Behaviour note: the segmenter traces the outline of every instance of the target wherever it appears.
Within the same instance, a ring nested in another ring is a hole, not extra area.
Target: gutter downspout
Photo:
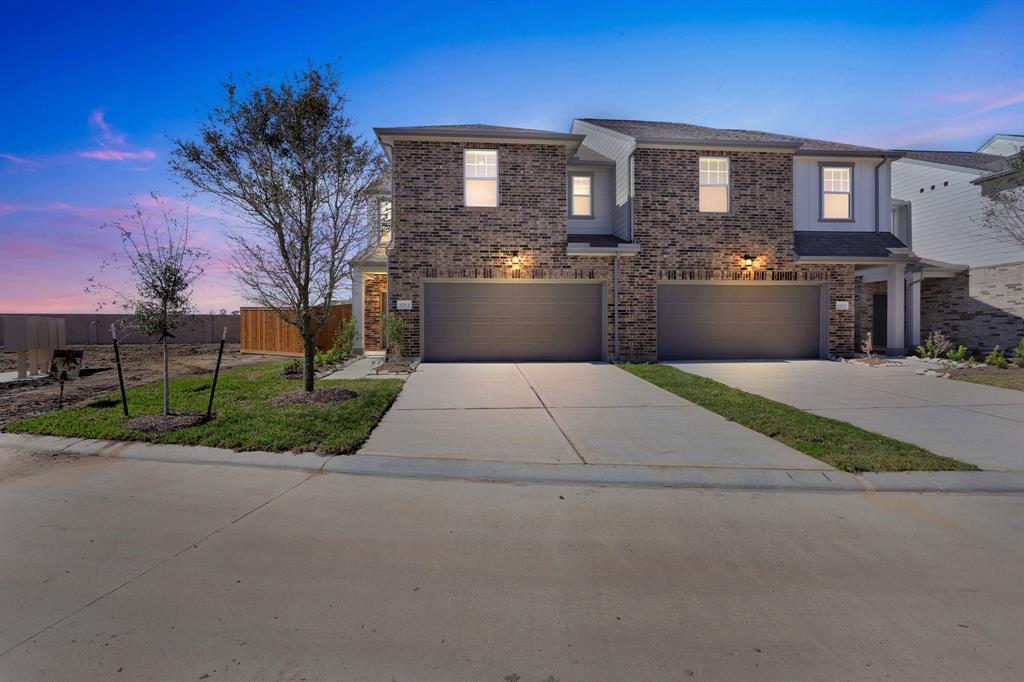
[[[620,255],[616,254],[614,257],[613,280],[613,357],[615,362],[618,363],[620,358],[619,347],[619,285]]]
[[[879,170],[886,160],[884,156],[874,168],[874,190],[875,200],[874,223],[874,230],[877,234],[880,230],[880,211],[879,182]]]

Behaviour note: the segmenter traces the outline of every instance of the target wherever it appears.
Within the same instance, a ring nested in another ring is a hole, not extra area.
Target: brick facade
[[[364,278],[363,312],[364,328],[364,343],[363,347],[365,351],[377,351],[384,350],[383,343],[383,319],[380,296],[388,291],[388,278],[386,274],[366,274]]]
[[[406,347],[412,357],[420,354],[420,285],[424,279],[481,278],[524,278],[558,280],[599,280],[607,286],[609,347],[613,337],[612,257],[567,256],[566,249],[567,201],[565,183],[568,150],[554,144],[493,144],[398,140],[394,146],[396,232],[388,266],[390,308],[395,311],[397,299],[412,300],[412,311],[397,311],[406,324]],[[800,266],[793,263],[793,158],[784,152],[729,152],[733,182],[730,212],[721,216],[697,212],[698,157],[722,152],[639,148],[635,156],[634,233],[641,250],[637,256],[621,258],[619,326],[621,358],[652,361],[656,356],[656,286],[661,280],[749,280],[753,283],[818,282],[830,285],[829,349],[837,355],[853,351],[854,311],[835,311],[835,300],[854,301],[854,266]],[[463,205],[463,150],[467,148],[498,148],[499,160],[499,208],[468,208]],[[758,258],[752,271],[741,268],[741,256],[747,253]],[[514,254],[520,257],[520,266],[510,264]]]
[[[930,278],[923,280],[921,296],[921,326],[922,338],[932,331],[940,331],[955,343],[963,343],[974,351],[986,352],[997,344],[1005,349],[1015,346],[1024,335],[1024,263],[970,269],[952,278]]]
[[[887,290],[887,282],[875,282],[863,283],[859,277],[856,282],[856,301],[857,321],[855,332],[854,345],[856,352],[861,352],[861,348],[866,332],[872,331],[874,322],[873,307],[873,294],[885,294]],[[878,339],[873,339],[875,352],[884,353],[886,349]]]

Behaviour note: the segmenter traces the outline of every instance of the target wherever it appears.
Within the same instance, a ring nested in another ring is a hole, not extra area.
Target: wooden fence
[[[240,352],[247,353],[296,356],[303,356],[302,341],[297,329],[293,326],[283,321],[275,311],[267,308],[243,307],[240,311]],[[331,314],[317,338],[317,348],[325,351],[332,348],[336,329],[352,316],[352,304],[338,304],[332,306]]]

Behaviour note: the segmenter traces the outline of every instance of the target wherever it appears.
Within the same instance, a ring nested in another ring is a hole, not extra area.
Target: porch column
[[[921,289],[923,277],[923,273],[919,272],[908,273],[906,289],[907,346],[915,347],[921,343],[921,332],[920,328],[921,320]]]
[[[905,265],[901,263],[897,265],[889,265],[887,275],[887,326],[886,330],[887,340],[886,355],[904,355],[906,351],[905,339],[905,280],[904,275]]]
[[[365,283],[364,271],[360,268],[353,268],[352,275],[352,312],[355,321],[356,335],[353,345],[353,353],[359,353],[363,352],[364,346],[364,325],[363,304]]]

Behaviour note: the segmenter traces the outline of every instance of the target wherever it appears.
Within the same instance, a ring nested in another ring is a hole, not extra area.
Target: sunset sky
[[[98,226],[123,214],[135,199],[148,203],[151,190],[177,201],[184,190],[166,169],[171,138],[190,136],[202,111],[219,97],[220,82],[231,73],[272,78],[302,68],[307,60],[338,65],[349,100],[349,113],[364,136],[377,126],[480,122],[567,131],[573,117],[634,118],[764,130],[892,148],[973,150],[993,133],[1024,131],[1024,2],[826,3],[600,3],[423,3],[213,2],[137,3],[16,3],[5,8],[0,56],[0,272],[0,312],[90,312],[96,301],[82,291],[87,279],[117,248],[116,235]],[[243,303],[228,273],[221,224],[232,219],[206,197],[195,199],[200,243],[215,256],[196,298],[200,310],[234,309]]]

